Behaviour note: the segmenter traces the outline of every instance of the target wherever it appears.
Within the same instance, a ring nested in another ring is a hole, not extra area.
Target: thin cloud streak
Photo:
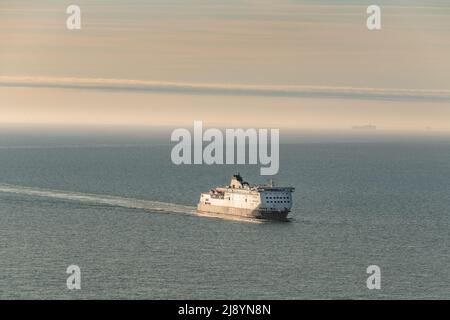
[[[365,100],[399,100],[450,101],[450,90],[430,89],[407,89],[348,87],[324,86],[284,85],[258,85],[236,84],[220,84],[177,82],[155,81],[123,79],[89,78],[57,77],[11,76],[0,76],[0,87],[14,87],[59,88],[69,89],[92,90],[131,91],[177,93],[183,94],[249,96],[296,97],[361,99]]]

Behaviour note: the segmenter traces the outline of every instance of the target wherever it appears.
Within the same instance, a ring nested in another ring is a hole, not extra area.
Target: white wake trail
[[[38,188],[28,187],[6,184],[0,184],[0,192],[42,197],[54,199],[68,200],[97,205],[101,204],[115,207],[119,207],[131,209],[139,209],[163,213],[172,213],[192,215],[194,216],[215,218],[227,220],[255,223],[259,223],[262,222],[254,219],[231,216],[219,215],[212,215],[198,214],[196,211],[196,207],[164,202],[114,196],[94,194]]]
[[[26,187],[4,184],[0,184],[0,192],[11,193],[34,196],[45,197],[54,199],[58,199],[76,201],[84,203],[99,204],[135,209],[142,209],[163,212],[171,213],[196,214],[196,209],[195,207],[163,202],[121,197],[117,196],[101,195],[84,193],[63,191],[37,188]]]

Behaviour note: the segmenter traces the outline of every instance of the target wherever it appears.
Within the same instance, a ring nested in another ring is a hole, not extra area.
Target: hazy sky
[[[192,120],[203,120],[208,124],[220,126],[263,126],[305,128],[348,128],[354,125],[373,124],[385,129],[450,130],[450,1],[335,1],[239,0],[81,1],[0,1],[0,123],[119,125],[192,125]],[[366,7],[372,3],[382,6],[382,31],[369,31],[366,27]],[[82,12],[82,29],[77,31],[66,30],[66,7],[71,4],[80,5]]]

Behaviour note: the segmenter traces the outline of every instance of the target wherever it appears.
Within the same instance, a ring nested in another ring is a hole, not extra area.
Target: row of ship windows
[[[267,201],[267,203],[290,203],[290,201]]]
[[[267,199],[289,199],[289,197],[264,197]]]

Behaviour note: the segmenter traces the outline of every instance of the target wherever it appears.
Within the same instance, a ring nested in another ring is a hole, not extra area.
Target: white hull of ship
[[[197,209],[200,214],[204,213],[205,214],[209,213],[222,215],[243,217],[245,218],[260,219],[275,220],[286,221],[290,210],[269,210],[257,208],[253,209],[232,207],[228,206],[220,206],[209,204],[199,203]]]

